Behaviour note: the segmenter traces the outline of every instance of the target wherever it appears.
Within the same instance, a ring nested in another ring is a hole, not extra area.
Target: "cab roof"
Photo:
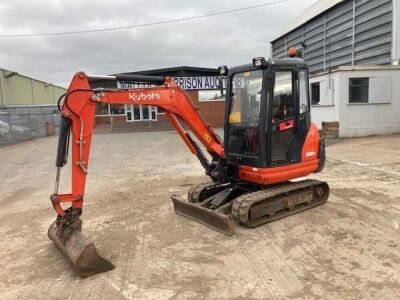
[[[299,68],[303,67],[307,67],[307,64],[303,59],[296,57],[292,58],[272,59],[267,60],[267,65],[270,66],[274,66],[276,67],[283,66],[287,67],[292,66]],[[261,68],[257,67],[253,67],[255,66],[252,64],[244,64],[246,65],[241,65],[230,68],[229,71],[230,74],[241,72],[257,70]]]

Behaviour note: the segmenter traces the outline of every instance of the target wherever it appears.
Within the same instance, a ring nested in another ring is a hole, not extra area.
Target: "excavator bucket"
[[[210,209],[201,205],[205,203],[191,203],[187,201],[179,199],[174,194],[171,197],[174,207],[175,213],[184,216],[207,226],[222,233],[230,236],[234,234],[234,230],[235,226],[234,222],[230,213],[231,204],[229,203],[215,210]]]
[[[89,242],[85,236],[81,234],[81,220],[75,221],[80,223],[68,233],[68,237],[60,237],[58,233],[58,229],[55,222],[51,225],[48,231],[48,236],[72,265],[73,270],[81,277],[88,277],[103,272],[111,270],[115,267],[113,264],[99,255],[93,243]]]

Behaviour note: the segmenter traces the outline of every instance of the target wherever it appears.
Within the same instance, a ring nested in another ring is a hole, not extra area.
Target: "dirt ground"
[[[0,299],[400,299],[400,161],[399,157],[400,135],[345,140],[327,148],[327,163],[324,171],[311,177],[328,181],[331,187],[331,196],[325,205],[255,229],[248,229],[238,226],[235,236],[228,237],[175,214],[170,199],[171,194],[184,196],[191,185],[207,180],[198,161],[186,148],[177,135],[171,132],[100,134],[94,137],[83,218],[83,232],[94,241],[100,252],[117,266],[114,270],[85,279],[78,278],[47,237],[47,229],[56,216],[48,199],[53,190],[55,167],[56,137],[39,139],[0,149]],[[61,192],[69,192],[69,171],[64,167]]]

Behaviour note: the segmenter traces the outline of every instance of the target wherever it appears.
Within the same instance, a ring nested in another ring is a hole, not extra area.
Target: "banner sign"
[[[205,76],[201,77],[173,77],[173,79],[177,85],[178,85],[184,89],[188,90],[192,89],[201,90],[219,89],[220,87],[221,82],[222,82],[222,86],[225,90],[226,86],[226,77],[208,76]]]
[[[214,90],[219,89],[222,81],[222,88],[225,89],[226,87],[226,77],[218,76],[202,76],[200,77],[172,77],[176,84],[182,88],[186,90]],[[121,81],[117,82],[117,87],[125,89],[140,88],[151,87],[155,85],[148,83],[136,83]]]

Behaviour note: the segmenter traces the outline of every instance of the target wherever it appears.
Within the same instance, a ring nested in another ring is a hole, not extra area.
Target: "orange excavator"
[[[161,107],[189,149],[197,157],[210,178],[209,182],[193,186],[189,191],[187,201],[171,196],[175,212],[199,222],[228,235],[233,235],[236,222],[247,227],[256,227],[325,203],[329,195],[328,183],[315,180],[298,178],[321,171],[325,161],[325,146],[316,126],[310,119],[310,102],[307,64],[297,57],[270,60],[260,57],[253,59],[252,64],[228,68],[224,66],[219,68],[220,76],[226,76],[226,100],[224,134],[224,141],[203,121],[186,92],[170,78],[138,75],[89,76],[82,72],[76,73],[66,94],[59,101],[61,121],[56,163],[57,173],[54,193],[49,197],[58,217],[48,230],[49,237],[72,264],[74,271],[81,276],[85,277],[112,269],[114,265],[99,255],[95,247],[81,232],[82,222],[80,218],[82,211],[96,104],[100,103],[121,104],[140,104]],[[69,194],[58,193],[61,168],[67,163],[69,144],[72,148],[72,188]],[[125,89],[91,87],[103,80],[153,84],[153,87]],[[193,136],[203,145],[210,156],[205,155]],[[189,130],[184,129],[183,122]]]

